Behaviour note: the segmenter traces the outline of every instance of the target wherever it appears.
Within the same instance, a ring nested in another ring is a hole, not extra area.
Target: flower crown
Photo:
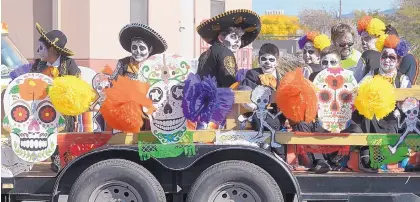
[[[301,49],[303,49],[306,43],[309,41],[313,42],[315,48],[319,49],[321,51],[325,48],[330,46],[331,45],[331,41],[327,35],[318,33],[319,32],[308,32],[307,34],[300,38],[298,42],[300,50]]]
[[[406,40],[402,39],[395,35],[389,35],[385,34],[378,38],[376,42],[376,47],[378,51],[382,51],[384,47],[385,48],[391,48],[395,50],[398,56],[403,57],[407,54],[410,48],[410,45]]]
[[[379,37],[385,34],[385,32],[386,26],[384,22],[377,18],[374,18],[370,16],[365,16],[358,20],[357,27],[359,35],[368,34],[377,37]]]

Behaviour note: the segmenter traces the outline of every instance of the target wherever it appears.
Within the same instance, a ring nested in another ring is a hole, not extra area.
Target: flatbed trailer
[[[244,145],[222,145],[216,144],[217,134],[224,131],[205,130],[201,131],[192,131],[195,155],[181,155],[170,158],[151,158],[147,160],[140,160],[138,142],[140,136],[145,137],[151,132],[146,131],[139,134],[129,134],[121,133],[113,135],[106,132],[101,133],[73,134],[58,134],[59,145],[77,136],[87,136],[96,137],[92,141],[103,138],[107,138],[104,144],[85,153],[70,161],[57,173],[52,172],[50,162],[37,163],[29,172],[22,173],[12,178],[2,178],[2,201],[29,201],[33,200],[58,201],[60,195],[72,195],[79,185],[96,183],[97,179],[101,179],[105,176],[118,178],[135,169],[141,173],[150,173],[147,178],[162,187],[167,201],[176,202],[186,201],[192,190],[203,193],[205,189],[197,189],[201,183],[206,182],[204,179],[220,174],[229,173],[236,169],[235,175],[248,180],[235,184],[224,184],[223,190],[213,190],[221,202],[228,195],[238,197],[236,201],[260,201],[250,199],[249,195],[257,195],[265,190],[253,190],[250,186],[255,187],[250,177],[260,177],[265,180],[267,175],[274,180],[266,183],[274,183],[279,186],[283,198],[285,202],[302,201],[354,201],[358,202],[369,201],[420,201],[420,173],[414,172],[386,173],[332,172],[324,174],[316,174],[306,171],[297,171],[291,170],[288,164],[272,151],[259,147]],[[372,134],[329,134],[277,132],[275,139],[277,143],[285,145],[370,145],[366,138]],[[112,190],[116,193],[123,193],[128,197],[140,193],[132,193],[131,185],[121,184],[111,184],[112,189],[101,189],[101,194],[107,194]],[[420,89],[398,89],[397,94],[398,100],[402,100],[407,96],[420,97]],[[237,115],[242,110],[238,107],[232,111],[227,120],[227,131],[232,131],[237,127],[235,122]],[[249,92],[236,92],[235,103],[249,103]],[[389,136],[399,136],[399,134],[382,134]],[[286,154],[295,152],[288,151],[286,147]],[[116,168],[111,170],[105,170],[109,167]],[[409,136],[418,136],[416,133]],[[265,187],[270,190],[270,185]],[[248,131],[237,131],[243,133]]]

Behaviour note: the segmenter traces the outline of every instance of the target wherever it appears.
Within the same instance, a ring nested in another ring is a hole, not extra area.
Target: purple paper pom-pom
[[[302,49],[303,49],[305,45],[308,41],[307,39],[307,35],[306,35],[302,37],[298,40],[299,48]]]
[[[212,121],[218,124],[222,123],[225,119],[227,115],[231,110],[234,100],[234,95],[232,90],[227,88],[217,88],[216,78],[212,77],[205,77],[202,81],[199,76],[195,74],[190,74],[185,82],[184,91],[183,90],[184,96],[182,104],[184,115],[187,119],[196,122],[203,122],[207,123]]]
[[[410,48],[410,46],[409,42],[403,39],[401,39],[398,44],[396,48],[396,52],[399,56],[404,57],[408,52]]]
[[[13,80],[19,76],[30,72],[30,68],[32,67],[32,64],[25,64],[20,66],[19,66],[11,72],[10,71],[9,77],[10,75],[11,80]]]
[[[241,82],[245,79],[247,71],[249,70],[247,69],[239,69],[236,74],[236,80],[237,82]]]

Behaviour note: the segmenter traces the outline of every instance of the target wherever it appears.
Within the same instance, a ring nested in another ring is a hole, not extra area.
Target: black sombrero
[[[218,34],[222,31],[230,27],[240,27],[246,32],[242,37],[242,41],[241,48],[246,46],[251,43],[256,39],[260,32],[261,28],[261,23],[259,15],[252,11],[247,9],[238,9],[236,10],[231,10],[221,14],[201,23],[197,28],[198,33],[207,43],[212,44],[217,40]]]
[[[151,28],[146,25],[137,23],[132,23],[123,27],[119,34],[120,42],[122,46],[126,51],[131,52],[131,43],[133,38],[140,38],[144,40],[147,44],[148,45],[152,46],[152,50],[149,55],[152,55],[157,54],[165,52],[167,48],[167,44],[163,37]]]
[[[67,42],[67,38],[64,33],[58,30],[53,30],[49,32],[45,32],[43,28],[37,23],[36,24],[36,28],[39,33],[43,39],[45,39],[46,42],[64,55],[69,56],[73,56],[74,54],[74,52],[66,48],[65,47],[65,46]]]

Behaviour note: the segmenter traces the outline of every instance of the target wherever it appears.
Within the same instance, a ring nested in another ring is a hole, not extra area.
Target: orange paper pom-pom
[[[385,39],[384,46],[384,47],[389,48],[393,48],[394,50],[397,46],[400,40],[398,36],[394,35],[390,35]]]
[[[360,32],[364,30],[366,30],[366,29],[370,22],[373,18],[374,17],[369,16],[366,16],[362,17],[362,18],[358,20],[358,31]]]
[[[105,65],[105,66],[102,70],[101,72],[105,74],[112,75],[113,71],[111,67],[109,65]]]
[[[138,133],[140,129],[143,124],[143,107],[147,108],[147,113],[151,114],[155,109],[151,100],[146,97],[147,92],[149,88],[149,84],[133,80],[123,76],[119,76],[117,81],[112,81],[112,87],[105,90],[106,98],[100,109],[100,111],[104,118],[107,124],[109,124],[112,128],[126,132]]]
[[[317,114],[318,104],[315,87],[308,79],[304,78],[302,68],[299,68],[294,71],[289,72],[283,77],[276,92],[276,102],[278,107],[286,117],[294,122],[302,122],[300,121],[310,122],[314,120]]]
[[[309,40],[313,42],[315,38],[315,37],[319,35],[319,32],[308,32],[306,35],[308,40]]]

